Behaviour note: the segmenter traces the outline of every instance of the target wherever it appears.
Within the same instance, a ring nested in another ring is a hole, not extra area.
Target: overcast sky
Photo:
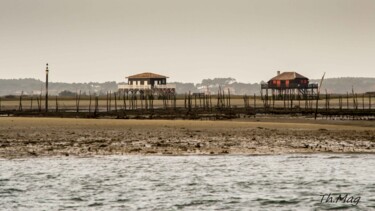
[[[255,0],[86,0],[0,0],[0,78],[35,78],[44,80],[45,63],[50,63],[50,80],[56,82],[125,81],[125,76],[143,72],[152,72],[168,76],[170,81],[199,82],[204,78],[225,77],[232,77],[241,82],[258,82],[273,77],[277,71],[296,71],[309,78],[320,78],[324,71],[327,77],[375,77],[375,0],[294,0]]]

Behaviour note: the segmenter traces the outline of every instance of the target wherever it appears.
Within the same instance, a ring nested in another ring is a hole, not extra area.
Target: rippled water
[[[129,156],[78,158],[71,157],[37,158],[17,160],[0,160],[0,210],[65,210],[174,210],[178,209],[193,210],[307,210],[337,208],[361,209],[366,210],[375,208],[375,155],[357,154],[306,154],[301,155],[245,156]],[[343,203],[321,203],[321,195],[330,193],[347,193],[351,196],[361,196],[360,201],[357,206]]]

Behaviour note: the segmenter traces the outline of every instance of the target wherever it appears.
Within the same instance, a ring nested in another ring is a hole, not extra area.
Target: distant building
[[[174,84],[167,84],[167,76],[165,76],[149,72],[144,72],[146,73],[142,73],[126,77],[128,80],[127,84],[119,85],[118,87],[119,91],[131,92],[135,93],[138,92],[142,94],[145,92],[150,92],[155,93],[153,92],[162,93],[175,93],[176,85]]]
[[[280,73],[280,71],[277,71],[277,75],[269,80],[267,83],[261,84],[261,89],[262,95],[268,96],[271,95],[278,98],[284,98],[286,95],[289,100],[290,97],[297,98],[301,99],[312,98],[317,94],[318,85],[309,83],[309,79],[306,77],[296,72],[286,72]]]

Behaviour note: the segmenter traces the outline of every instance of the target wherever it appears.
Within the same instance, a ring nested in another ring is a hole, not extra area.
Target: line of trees
[[[230,89],[231,94],[242,95],[260,94],[260,84],[263,82],[257,83],[248,83],[238,82],[233,78],[229,77],[225,78],[203,79],[201,82],[196,84],[192,83],[170,82],[176,84],[176,92],[180,94],[188,93],[189,91],[193,93],[200,92],[205,92],[209,91],[211,93],[216,94],[219,89]],[[83,95],[91,93],[98,95],[104,95],[108,92],[113,92],[117,91],[118,84],[114,81],[100,83],[96,82],[82,83],[73,83],[51,82],[49,84],[49,93],[52,95],[56,95],[69,96],[76,93],[77,91],[81,91]],[[327,90],[328,93],[344,94],[351,91],[353,88],[357,93],[374,92],[375,90],[375,78],[363,78],[348,77],[344,78],[329,78],[324,80],[322,90]],[[0,79],[0,96],[11,95],[20,95],[22,92],[26,95],[37,95],[44,91],[44,81],[28,78],[26,79]],[[310,80],[310,82],[319,82],[319,80]]]

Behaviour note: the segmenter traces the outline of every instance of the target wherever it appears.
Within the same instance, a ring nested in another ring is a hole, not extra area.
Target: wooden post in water
[[[286,108],[286,104],[285,99],[286,91],[285,90],[281,91],[283,92],[282,97],[283,95],[283,105],[284,105],[283,109],[285,110]]]
[[[293,108],[293,101],[294,95],[291,91],[290,89],[290,96],[289,94],[290,98],[290,109],[292,112]]]
[[[117,95],[115,91],[114,93],[115,106],[115,110],[117,113]]]
[[[80,107],[80,101],[81,95],[81,91],[80,89],[79,93],[80,94],[76,93],[76,112],[79,113]]]
[[[31,95],[30,102],[30,109],[32,112],[33,108],[33,95]]]
[[[111,111],[111,107],[112,97],[111,99],[112,95],[112,93],[110,90],[109,95],[109,111]]]
[[[254,105],[254,118],[256,114],[256,95],[254,92],[254,98],[253,99],[254,103],[253,101]]]
[[[19,111],[22,111],[23,110],[22,106],[22,102],[23,92],[22,90],[19,100]]]
[[[58,97],[56,94],[55,101],[55,110],[57,113],[59,109],[58,106]]]
[[[359,106],[358,103],[358,96],[356,92],[355,94],[355,101],[356,109],[357,111]]]
[[[229,87],[228,89],[228,104],[229,110],[231,107],[231,97]]]
[[[352,90],[353,104],[353,108],[356,109],[357,109],[357,107],[355,95],[353,86],[352,85]]]
[[[187,107],[187,96],[185,92],[184,99],[184,106],[186,110]]]
[[[89,115],[91,112],[91,103],[92,101],[91,92],[89,92]]]
[[[41,101],[39,97],[37,97],[37,99],[38,111],[41,112],[41,108],[40,101]]]
[[[106,107],[107,113],[109,110],[109,103],[108,105],[109,99],[108,92],[107,90],[106,97]]]
[[[301,107],[301,98],[299,94],[298,94],[297,98],[298,96],[298,106],[300,110]]]
[[[125,91],[123,93],[123,109],[126,110],[126,104]]]
[[[369,111],[371,111],[371,94],[368,95],[369,101]],[[1,100],[0,99],[0,104],[1,105]],[[2,106],[0,106],[0,111],[1,109],[1,107]]]
[[[188,110],[191,111],[192,104],[191,99],[191,93],[189,90],[188,99]]]
[[[365,94],[363,94],[362,99],[362,108],[364,111],[365,107],[365,103],[364,102],[365,98]]]
[[[196,109],[197,107],[197,97],[198,96],[194,95],[194,105]]]
[[[346,108],[349,109],[349,93],[347,91],[347,97],[346,95],[347,103],[345,104],[347,104]]]
[[[328,96],[326,88],[325,91],[325,110],[328,111]]]
[[[209,108],[212,113],[213,106],[212,108],[212,97],[210,93],[209,95]]]
[[[46,87],[46,91],[45,104],[45,112],[48,112],[48,78],[49,74],[48,63],[46,65],[46,85],[45,83]]]
[[[99,103],[98,96],[95,96],[95,102],[94,115],[96,116],[98,112],[98,110],[99,104],[98,106]]]

